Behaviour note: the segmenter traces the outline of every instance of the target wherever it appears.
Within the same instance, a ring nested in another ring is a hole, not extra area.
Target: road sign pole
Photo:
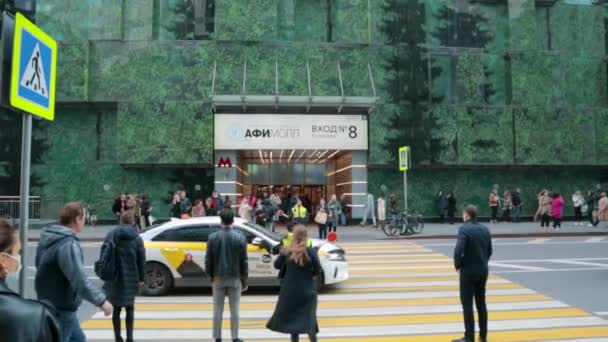
[[[28,251],[27,244],[28,240],[29,210],[30,173],[31,153],[32,115],[23,112],[22,137],[21,166],[20,203],[20,219],[19,227],[21,246],[21,270],[19,276],[19,294],[25,298],[26,273],[28,262]]]
[[[407,171],[403,171],[404,179],[404,207],[406,211],[408,208],[408,198],[407,189],[408,191],[407,182]]]

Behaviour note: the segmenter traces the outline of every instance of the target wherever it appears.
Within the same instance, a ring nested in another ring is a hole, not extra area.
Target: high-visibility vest
[[[299,218],[303,219],[307,217],[307,211],[306,207],[302,206],[297,206],[297,205],[292,208],[292,217],[295,219]]]
[[[293,234],[292,232],[288,232],[287,236],[282,240],[282,245],[285,247],[287,247],[291,245],[293,241]],[[312,242],[309,238],[307,242],[307,247],[312,247]]]

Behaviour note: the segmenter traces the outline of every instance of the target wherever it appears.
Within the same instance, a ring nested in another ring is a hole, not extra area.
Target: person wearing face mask
[[[53,308],[37,301],[24,299],[9,289],[5,282],[8,273],[18,273],[21,268],[20,254],[21,246],[14,226],[10,225],[6,220],[0,218],[0,318],[0,341],[39,342],[37,341],[61,342],[61,335],[59,325],[52,313]]]

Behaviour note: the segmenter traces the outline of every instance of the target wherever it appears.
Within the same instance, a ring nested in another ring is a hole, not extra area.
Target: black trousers
[[[473,305],[473,300],[475,300],[479,319],[480,338],[484,339],[487,338],[488,314],[486,304],[486,285],[488,277],[488,273],[482,274],[467,274],[461,271],[460,278],[460,297],[463,310],[465,329],[465,338],[469,341],[475,341],[475,325]]]
[[[114,307],[113,315],[112,316],[112,320],[114,331],[115,337],[115,341],[123,341],[121,335],[121,321],[120,317],[122,308],[120,307]],[[124,308],[126,311],[126,325],[127,337],[126,341],[129,342],[133,341],[134,314],[134,306]]]
[[[448,212],[448,217],[450,224],[454,224],[455,220],[455,210],[449,209],[448,208],[447,214]]]
[[[550,216],[547,214],[543,214],[541,217],[541,227],[549,227],[550,223]]]
[[[559,228],[557,227],[561,228],[561,226],[562,218],[556,217],[554,217],[553,220],[553,228]]]
[[[299,342],[299,335],[297,334],[291,334],[291,341],[294,342]],[[310,334],[309,337],[310,341],[313,342],[317,342],[317,338],[316,335],[314,335]]]
[[[324,240],[327,238],[327,225],[325,224],[318,224],[319,234],[319,239]]]
[[[498,207],[496,206],[492,206],[491,209],[491,219],[494,221],[498,220],[497,219],[498,211]]]
[[[510,222],[511,220],[511,209],[505,209],[504,211],[503,209],[503,213],[502,220],[504,222]]]
[[[575,218],[576,222],[580,223],[582,220],[582,207],[579,206],[574,208],[575,210]]]

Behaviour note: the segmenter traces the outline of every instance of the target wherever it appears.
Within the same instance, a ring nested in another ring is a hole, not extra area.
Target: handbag
[[[328,217],[327,213],[323,212],[324,211],[319,211],[315,217],[315,222],[319,224],[326,224],[327,222]]]

